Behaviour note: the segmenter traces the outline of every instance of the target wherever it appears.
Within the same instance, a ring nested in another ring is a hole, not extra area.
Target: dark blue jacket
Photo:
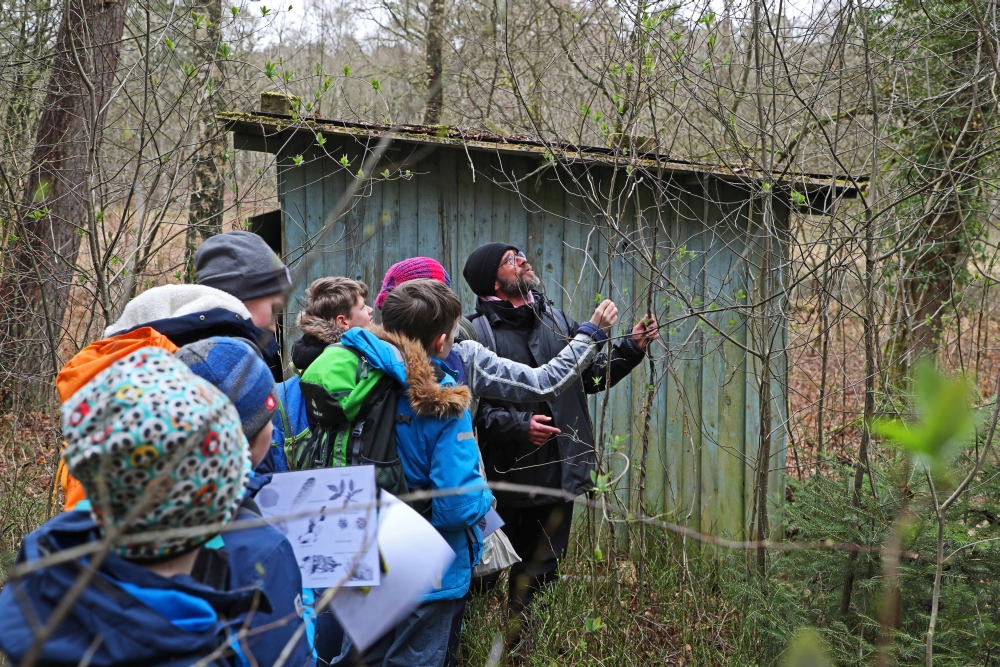
[[[303,624],[302,585],[301,575],[291,546],[286,537],[270,525],[263,525],[241,530],[235,530],[222,534],[223,548],[229,555],[229,590],[261,587],[274,609],[268,613],[259,611],[249,618],[250,629],[242,644],[243,653],[251,654],[260,667],[272,666],[288,642]],[[285,664],[297,667],[314,664],[313,652],[304,629],[295,643],[295,647]],[[247,509],[245,502],[237,516],[237,524],[261,519],[258,515]]]
[[[183,575],[167,579],[128,561],[109,555],[89,587],[83,592],[43,648],[38,665],[76,665],[93,649],[89,664],[99,667],[115,665],[187,666],[210,654],[246,621],[250,609],[271,613],[270,601],[257,585],[223,593]],[[32,625],[45,623],[75,582],[87,561],[78,559],[30,572],[24,578],[8,581],[0,595],[0,649],[17,665],[33,644]],[[16,563],[31,563],[46,554],[57,553],[98,539],[97,527],[86,510],[61,513],[25,538]],[[228,649],[225,656],[209,663],[216,667],[229,667],[243,663]]]
[[[124,333],[140,327],[150,327],[166,337],[179,347],[201,340],[215,336],[235,337],[245,339],[257,346],[266,361],[270,363],[280,352],[280,348],[273,334],[255,326],[251,320],[242,318],[239,314],[224,308],[214,308],[209,310],[142,323],[132,328],[115,333]]]

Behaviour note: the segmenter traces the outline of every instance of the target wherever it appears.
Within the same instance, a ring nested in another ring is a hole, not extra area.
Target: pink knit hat
[[[375,300],[375,308],[381,311],[386,296],[394,289],[405,282],[416,279],[430,279],[445,283],[450,288],[451,282],[449,274],[437,260],[427,257],[414,257],[399,262],[390,267],[386,274],[380,291]]]

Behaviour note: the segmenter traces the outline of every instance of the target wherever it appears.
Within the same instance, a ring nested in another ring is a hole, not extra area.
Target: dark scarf
[[[521,330],[534,328],[546,308],[544,298],[540,293],[532,291],[534,296],[534,302],[515,307],[507,300],[489,301],[478,300],[476,305],[477,311],[487,317],[492,325],[502,324],[507,327]]]

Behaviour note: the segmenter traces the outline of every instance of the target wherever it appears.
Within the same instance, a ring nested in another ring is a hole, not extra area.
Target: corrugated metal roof
[[[833,187],[836,196],[851,198],[858,196],[858,190],[866,187],[867,177],[835,178],[830,175],[787,171],[773,172],[769,178],[761,169],[735,165],[717,165],[676,159],[654,153],[639,153],[629,157],[625,151],[607,147],[577,145],[565,142],[546,142],[524,135],[504,136],[477,129],[441,126],[401,125],[391,126],[334,119],[312,118],[296,118],[290,115],[261,112],[224,112],[217,114],[226,124],[228,130],[241,134],[275,139],[283,144],[298,132],[321,133],[378,140],[390,134],[393,141],[416,144],[430,144],[477,151],[488,151],[521,155],[536,154],[542,158],[547,152],[563,163],[603,164],[614,167],[631,166],[649,170],[661,169],[668,174],[708,174],[732,181],[768,181],[815,196],[823,196]]]

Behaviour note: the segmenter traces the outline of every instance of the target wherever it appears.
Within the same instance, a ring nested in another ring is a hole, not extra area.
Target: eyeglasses
[[[526,259],[525,253],[521,252],[517,252],[516,254],[511,256],[505,260],[500,264],[501,267],[507,264],[516,265],[517,259]]]

